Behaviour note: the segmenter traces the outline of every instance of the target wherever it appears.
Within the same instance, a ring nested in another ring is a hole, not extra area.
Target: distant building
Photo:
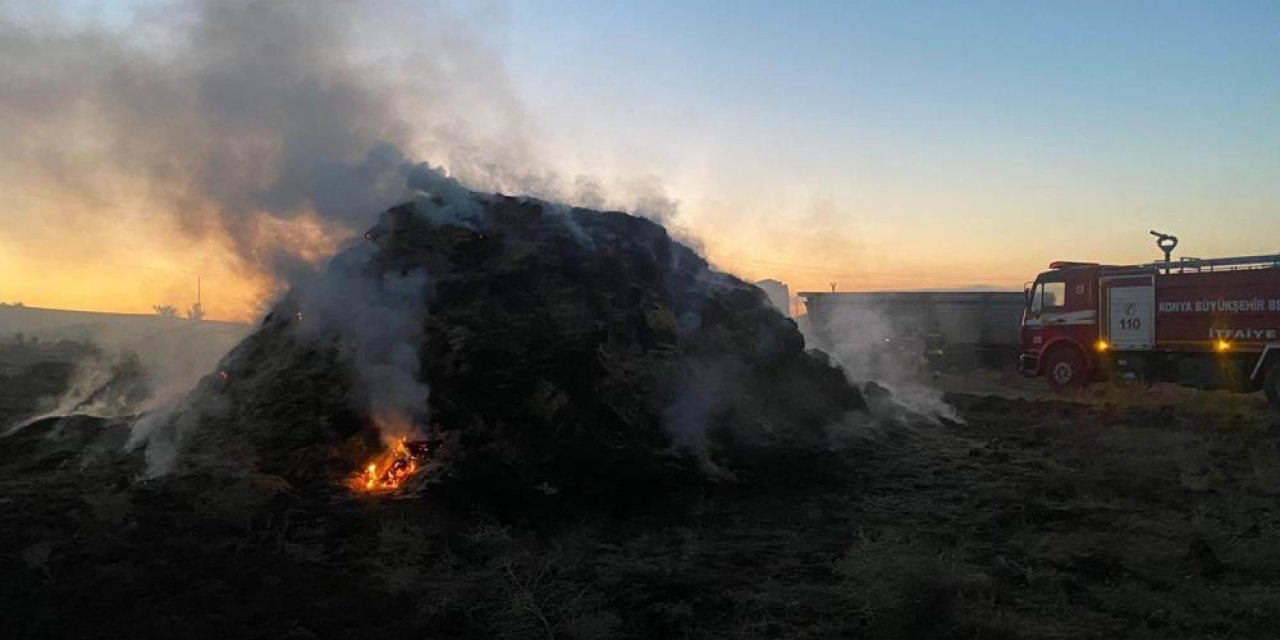
[[[770,303],[785,315],[791,317],[791,299],[788,286],[780,281],[769,279],[756,282],[755,285],[761,289],[766,293]]]

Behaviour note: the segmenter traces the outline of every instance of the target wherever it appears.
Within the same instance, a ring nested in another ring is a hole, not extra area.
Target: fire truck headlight
[[[1224,340],[1219,339],[1216,343],[1215,346],[1216,351],[1220,353],[1229,351],[1231,347],[1230,343]]]
[[[1100,339],[1095,343],[1095,349],[1099,352],[1103,352],[1107,351],[1110,347],[1107,341]]]

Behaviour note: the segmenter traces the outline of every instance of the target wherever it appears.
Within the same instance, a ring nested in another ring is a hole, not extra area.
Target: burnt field
[[[708,482],[665,503],[584,515],[462,509],[430,496],[360,496],[336,486],[330,491],[298,491],[276,476],[234,478],[195,474],[140,481],[141,457],[121,451],[126,427],[92,418],[38,423],[4,439],[0,452],[0,599],[5,637],[272,637],[305,638],[444,637],[606,638],[620,637],[1121,638],[1271,638],[1280,623],[1280,420],[1253,400],[1190,396],[1178,406],[1097,398],[1088,403],[950,395],[965,423],[947,424],[883,417],[857,431],[841,466],[795,478],[808,461],[794,458],[735,483]]]

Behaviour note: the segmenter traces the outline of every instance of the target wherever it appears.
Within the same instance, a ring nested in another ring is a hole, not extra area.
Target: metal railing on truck
[[[1186,257],[1168,263],[1161,261],[1145,264],[1104,267],[1104,271],[1108,274],[1141,273],[1156,273],[1175,274],[1270,269],[1280,269],[1280,254],[1261,255],[1206,259]]]

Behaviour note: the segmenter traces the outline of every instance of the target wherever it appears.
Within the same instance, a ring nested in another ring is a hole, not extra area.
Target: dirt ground
[[[1280,626],[1280,418],[1259,399],[1179,390],[1099,387],[1067,400],[1045,398],[1035,387],[993,378],[942,383],[975,387],[946,396],[964,422],[939,424],[916,420],[881,420],[858,429],[843,472],[807,477],[799,460],[794,477],[756,478],[740,485],[705,485],[669,503],[631,513],[537,519],[446,507],[431,497],[358,499],[338,488],[326,495],[301,495],[269,477],[222,480],[192,476],[140,481],[137,456],[122,452],[126,427],[88,419],[38,424],[0,441],[0,625],[5,638],[236,637],[309,638],[467,637],[554,638],[1274,638]]]

